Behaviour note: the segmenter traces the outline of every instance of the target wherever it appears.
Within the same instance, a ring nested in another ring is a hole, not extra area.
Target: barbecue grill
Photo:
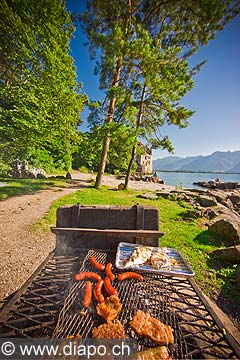
[[[105,264],[109,262],[115,263],[117,245],[120,241],[157,246],[159,237],[164,234],[159,231],[159,222],[157,208],[136,206],[131,207],[85,206],[76,205],[62,207],[57,210],[57,225],[52,230],[56,235],[56,250],[52,252],[23,286],[3,308],[0,319],[0,337],[53,338],[62,338],[79,333],[84,337],[91,337],[92,328],[105,321],[96,314],[96,305],[94,301],[87,310],[82,308],[80,299],[84,285],[83,282],[73,282],[74,274],[84,271],[96,271],[90,263],[89,258],[93,254],[97,260]],[[198,287],[191,279],[186,277],[168,276],[148,272],[144,274],[144,282],[138,282],[131,280],[120,282],[114,280],[113,285],[118,291],[119,297],[123,307],[118,318],[125,328],[127,335],[136,339],[139,351],[156,345],[149,340],[136,336],[131,330],[128,324],[138,309],[149,312],[152,316],[171,326],[174,332],[175,342],[169,349],[173,359],[235,359],[240,358],[240,346],[238,342],[224,327],[220,319],[210,306]],[[113,267],[113,272],[117,275],[123,271]]]

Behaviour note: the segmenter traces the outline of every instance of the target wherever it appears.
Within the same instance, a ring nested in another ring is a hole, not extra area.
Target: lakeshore
[[[157,171],[157,174],[160,179],[164,180],[164,183],[168,185],[186,188],[200,188],[192,184],[195,182],[209,181],[213,181],[217,178],[218,178],[223,182],[239,182],[240,184],[240,174],[215,173],[186,172],[165,172],[161,171],[161,172]]]

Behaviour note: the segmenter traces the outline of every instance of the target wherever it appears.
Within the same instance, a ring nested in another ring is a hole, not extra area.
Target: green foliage
[[[5,163],[3,161],[0,156],[0,176],[7,176],[7,175],[11,169],[11,167]]]
[[[116,173],[116,170],[121,173],[122,172],[126,172],[130,158],[131,154],[131,149],[134,143],[136,138],[135,133],[131,127],[123,124],[115,124],[114,130],[111,134],[111,142],[109,150],[107,163],[106,170],[111,173]]]
[[[80,122],[79,113],[82,109],[85,98],[80,92],[81,86],[76,81],[76,71],[73,64],[73,60],[69,55],[69,42],[74,30],[71,21],[70,15],[66,10],[61,0],[41,0],[36,2],[32,0],[21,1],[17,0],[9,1],[3,0],[0,5],[1,23],[0,27],[1,37],[1,56],[0,63],[1,67],[0,100],[0,145],[4,162],[9,164],[17,157],[26,159],[41,164],[46,160],[53,166],[68,169],[71,165],[71,156],[74,145],[80,141],[77,132],[77,127]]]
[[[89,172],[87,167],[85,166],[81,166],[79,169],[80,172],[84,173],[88,173]]]
[[[73,163],[73,167],[77,169],[82,166],[86,167],[91,171],[97,171],[98,166],[102,149],[103,140],[107,133],[111,136],[111,142],[109,150],[106,168],[107,172],[114,173],[118,170],[118,172],[126,172],[128,164],[132,145],[135,140],[135,135],[132,131],[131,127],[125,125],[121,123],[120,124],[114,123],[110,123],[103,126],[94,126],[91,132],[84,134],[84,139],[81,144],[77,151],[74,155]]]
[[[83,166],[87,168],[91,171],[96,171],[99,162],[102,144],[102,136],[97,130],[91,133],[85,133],[84,135],[84,139],[79,147],[76,151],[73,156],[73,169],[77,169]]]

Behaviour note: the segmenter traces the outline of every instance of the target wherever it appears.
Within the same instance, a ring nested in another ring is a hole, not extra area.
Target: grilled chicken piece
[[[130,257],[125,264],[125,267],[129,267],[146,263],[150,258],[152,253],[152,249],[150,247],[140,246],[142,247],[137,247],[133,252]]]
[[[137,335],[146,337],[150,339],[157,344],[162,346],[174,343],[174,338],[171,327],[169,325],[165,325],[159,320],[155,318],[151,317],[149,313],[146,313],[140,310],[138,310],[130,323],[130,327],[135,331]]]
[[[159,346],[159,347],[147,349],[147,350],[139,352],[130,356],[128,359],[131,360],[131,359],[138,360],[172,360],[172,358],[169,354],[167,348],[164,346]]]
[[[95,338],[103,338],[107,339],[120,338],[126,338],[125,331],[123,326],[119,320],[112,320],[114,321],[109,321],[106,323],[102,324],[99,326],[93,329],[92,333],[92,337]]]
[[[152,268],[158,270],[162,268],[166,268],[171,266],[171,264],[168,256],[164,250],[159,250],[152,255],[150,260]]]
[[[82,339],[82,336],[79,334],[75,334],[77,335],[71,335],[67,336],[67,339]]]
[[[103,302],[98,304],[96,308],[97,312],[98,315],[102,317],[106,320],[111,320],[115,319],[122,308],[122,304],[121,304],[117,295],[111,295],[110,297],[106,298],[107,299]]]

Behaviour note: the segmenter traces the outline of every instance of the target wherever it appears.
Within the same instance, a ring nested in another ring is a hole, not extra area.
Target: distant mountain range
[[[230,151],[226,152],[216,151],[210,155],[206,156],[199,155],[199,156],[186,157],[170,156],[160,159],[153,160],[153,170],[172,171],[184,171],[217,172],[236,173],[240,173],[240,151],[236,151],[232,152]]]

